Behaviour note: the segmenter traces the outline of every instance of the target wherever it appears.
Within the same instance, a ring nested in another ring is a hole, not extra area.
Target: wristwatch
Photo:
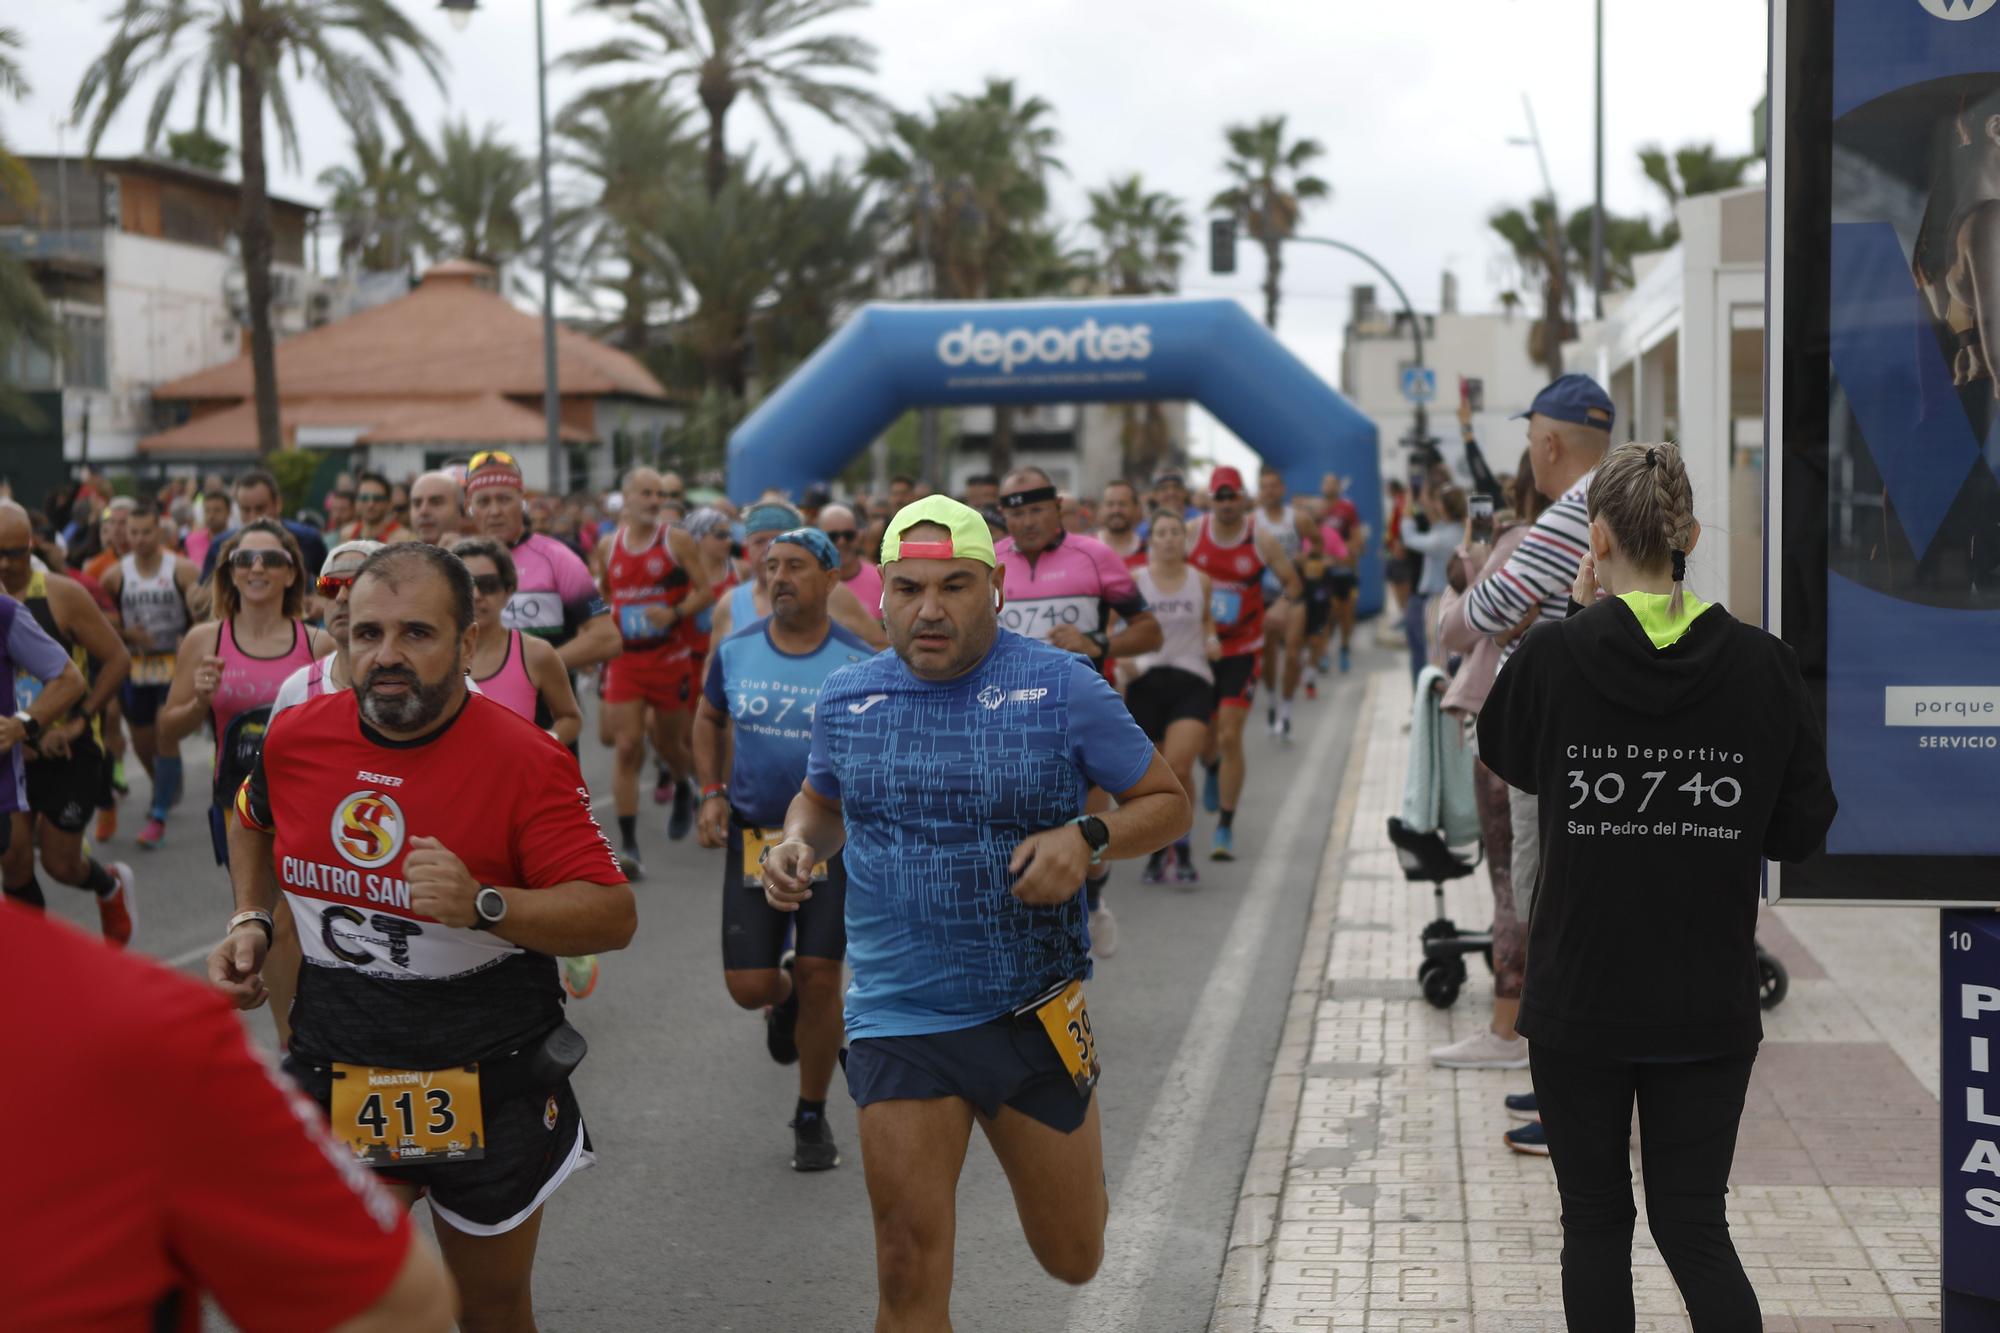
[[[1094,867],[1100,865],[1110,841],[1110,834],[1104,822],[1095,815],[1085,814],[1072,821],[1080,830],[1090,850],[1090,864]]]
[[[13,715],[15,720],[22,725],[26,742],[33,745],[39,741],[43,729],[40,723],[25,710],[20,710]]]
[[[475,921],[472,928],[482,930],[490,930],[504,920],[507,912],[507,901],[498,889],[490,885],[481,885],[475,899]]]

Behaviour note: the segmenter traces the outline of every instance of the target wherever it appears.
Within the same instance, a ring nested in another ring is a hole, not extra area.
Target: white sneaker
[[[1528,1042],[1522,1037],[1503,1038],[1488,1029],[1483,1029],[1472,1036],[1451,1045],[1434,1049],[1429,1054],[1430,1061],[1438,1067],[1452,1069],[1522,1069],[1529,1066]]]
[[[1115,955],[1117,944],[1117,930],[1116,919],[1107,903],[1101,900],[1099,906],[1089,913],[1089,932],[1093,954],[1100,959],[1107,959]]]

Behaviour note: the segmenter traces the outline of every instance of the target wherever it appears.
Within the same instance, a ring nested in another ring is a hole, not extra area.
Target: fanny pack
[[[587,1053],[587,1042],[581,1032],[564,1020],[539,1038],[509,1054],[478,1062],[481,1095],[490,1103],[525,1094],[538,1094],[559,1085],[573,1073]],[[309,1064],[289,1054],[282,1061],[282,1069],[310,1097],[324,1106],[331,1098],[333,1083],[332,1065]]]

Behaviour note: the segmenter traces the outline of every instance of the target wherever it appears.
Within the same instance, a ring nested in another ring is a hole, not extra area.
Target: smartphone
[[[1484,411],[1483,378],[1469,377],[1462,380],[1464,397],[1469,410],[1476,414]]]
[[[1468,501],[1470,520],[1470,539],[1481,544],[1491,543],[1494,523],[1494,502],[1489,494],[1473,494]]]

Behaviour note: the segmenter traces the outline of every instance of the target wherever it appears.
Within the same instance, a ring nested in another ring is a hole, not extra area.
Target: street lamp
[[[543,349],[545,382],[544,393],[550,493],[560,495],[566,490],[558,377],[554,304],[555,277],[550,166],[547,67],[543,0],[535,0],[536,58],[538,94],[538,157],[541,233]],[[438,0],[456,30],[465,31],[481,0]],[[599,7],[620,12],[629,11],[635,0],[608,0]]]

